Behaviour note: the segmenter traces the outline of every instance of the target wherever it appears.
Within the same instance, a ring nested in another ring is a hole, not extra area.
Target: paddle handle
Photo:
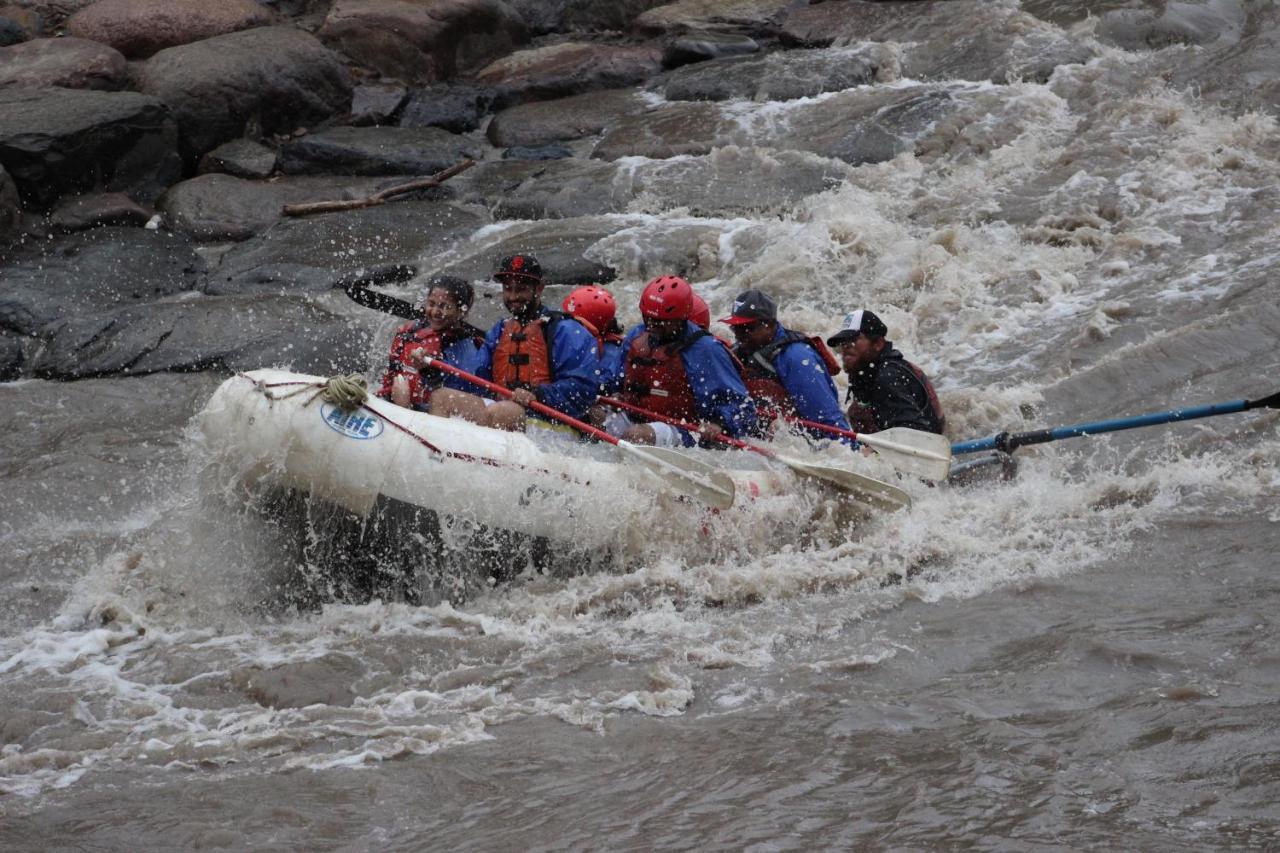
[[[848,430],[808,419],[782,414],[781,416],[786,422],[825,432],[857,441],[860,440],[860,435],[852,430]],[[768,409],[760,412],[768,414]]]
[[[529,408],[593,437],[614,445],[619,445],[619,440],[600,429],[557,410],[534,399],[529,404]],[[424,356],[423,360],[424,364],[451,374],[477,386],[509,399],[513,396],[514,392],[506,387],[474,375],[464,370],[434,357]]]
[[[1003,432],[995,436],[952,444],[952,453],[956,455],[992,450],[1011,452],[1022,446],[1046,443],[1068,438],[1118,431],[1233,413],[1261,407],[1277,407],[1280,403],[1280,393],[1256,401],[1240,400],[1110,420],[1085,423],[1020,433]]]
[[[636,414],[651,420],[659,421],[692,432],[698,432],[702,429],[699,425],[657,413],[612,397],[600,396],[598,401],[618,409]],[[776,455],[770,450],[721,434],[714,437],[716,440],[739,449],[749,450],[773,459]]]

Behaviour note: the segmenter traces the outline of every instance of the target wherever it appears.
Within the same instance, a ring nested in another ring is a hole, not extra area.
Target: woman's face
[[[466,312],[455,299],[451,293],[442,288],[435,288],[429,292],[425,305],[425,314],[431,328],[435,331],[442,331],[458,324],[462,319]]]

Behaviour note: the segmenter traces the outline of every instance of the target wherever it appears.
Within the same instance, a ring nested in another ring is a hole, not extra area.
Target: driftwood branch
[[[287,216],[302,216],[311,214],[349,210],[381,205],[388,200],[400,195],[437,186],[443,182],[475,165],[475,161],[471,159],[464,160],[436,174],[386,188],[366,198],[361,199],[335,200],[288,204],[283,206],[282,213]]]

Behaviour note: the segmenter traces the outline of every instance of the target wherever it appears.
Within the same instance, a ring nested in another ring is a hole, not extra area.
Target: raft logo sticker
[[[377,416],[365,411],[344,412],[335,405],[327,403],[321,406],[320,412],[324,421],[330,428],[351,438],[365,440],[377,438],[384,431],[384,422]]]

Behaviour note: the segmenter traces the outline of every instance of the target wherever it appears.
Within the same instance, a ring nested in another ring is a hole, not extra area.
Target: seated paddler
[[[844,369],[848,377],[848,419],[858,433],[872,433],[897,427],[903,427],[940,434],[945,430],[945,416],[934,387],[922,369],[908,361],[886,336],[888,328],[873,311],[858,309],[844,316],[841,330],[826,341],[830,346],[839,348]]]
[[[509,430],[524,430],[527,419],[526,407],[535,400],[572,417],[582,418],[597,395],[597,342],[589,330],[563,313],[548,308],[541,303],[545,284],[539,263],[532,255],[518,254],[503,259],[493,277],[502,287],[503,304],[510,316],[497,322],[488,332],[479,351],[476,375],[513,390],[512,399],[497,401],[451,389],[443,389],[432,396],[430,412],[446,417],[459,416],[483,426]]]
[[[743,376],[749,392],[763,415],[763,426],[777,419],[801,419],[848,431],[849,425],[842,410],[833,377],[840,373],[841,365],[820,338],[786,328],[778,320],[776,302],[763,291],[754,289],[741,293],[734,301],[731,314],[720,321],[732,329],[735,340],[734,353],[743,366]],[[831,439],[831,434],[810,428],[803,431],[816,439]]]
[[[437,276],[430,281],[420,317],[400,327],[393,336],[386,370],[377,395],[405,407],[426,412],[433,392],[442,387],[466,391],[477,390],[464,380],[424,366],[423,356],[436,358],[470,372],[477,370],[484,333],[464,320],[474,301],[474,288],[467,282],[453,276]]]
[[[598,362],[597,375],[598,383],[603,390],[609,386],[609,378],[620,373],[623,354],[622,346],[624,333],[616,318],[616,301],[609,291],[597,285],[586,285],[577,288],[568,294],[562,302],[562,309],[585,327],[596,339]]]
[[[618,398],[653,415],[611,413],[605,425],[610,432],[632,443],[674,447],[696,445],[698,437],[688,430],[663,422],[667,418],[697,425],[701,439],[708,443],[719,433],[738,438],[747,434],[756,426],[756,412],[728,346],[689,319],[694,307],[694,295],[690,283],[679,277],[665,274],[650,281],[642,292],[639,307],[644,323],[629,332],[623,342],[623,361]]]

